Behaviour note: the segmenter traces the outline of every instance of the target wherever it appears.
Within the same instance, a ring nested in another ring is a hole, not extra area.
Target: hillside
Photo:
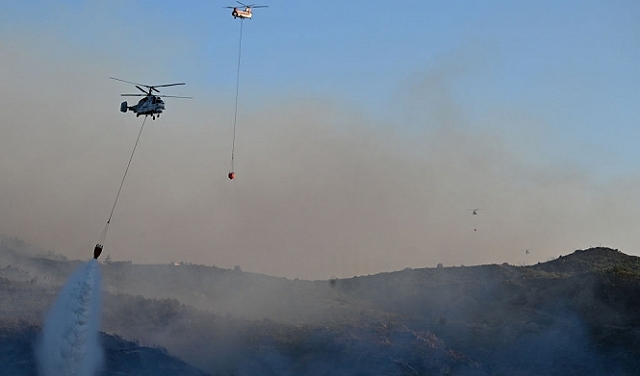
[[[117,375],[160,376],[165,375],[206,376],[206,374],[169,355],[161,349],[143,347],[114,335],[102,335],[102,341],[104,348],[104,370],[102,375],[106,376]],[[23,321],[12,321],[0,320],[0,358],[2,362],[2,375],[37,375],[37,369],[33,351],[33,347],[41,328]]]
[[[284,375],[365,374],[412,375],[633,375],[640,369],[640,328],[636,321],[640,308],[635,298],[640,289],[640,259],[607,247],[576,251],[552,261],[531,266],[489,265],[466,267],[410,269],[396,272],[328,281],[300,281],[197,265],[133,265],[129,263],[111,263],[102,265],[105,289],[103,331],[148,346],[158,346],[211,374],[265,374]],[[19,250],[0,247],[0,318],[19,318],[37,325],[56,295],[60,285],[78,262],[35,256]]]

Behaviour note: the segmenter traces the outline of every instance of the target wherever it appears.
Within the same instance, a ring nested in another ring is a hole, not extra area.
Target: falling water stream
[[[100,266],[95,258],[78,266],[68,280],[50,311],[45,321],[41,337],[37,345],[36,354],[40,376],[93,376],[100,369],[103,359],[103,351],[99,342],[99,329],[101,313],[101,298],[100,291],[101,279]]]

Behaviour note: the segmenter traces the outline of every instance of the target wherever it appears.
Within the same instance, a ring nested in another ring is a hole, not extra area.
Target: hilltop
[[[122,339],[160,347],[211,374],[249,374],[253,373],[310,375],[333,374],[444,375],[498,375],[635,374],[640,367],[640,326],[636,323],[640,308],[635,298],[640,291],[640,259],[610,248],[593,248],[574,252],[551,261],[530,266],[496,265],[413,269],[328,281],[301,281],[199,265],[136,265],[125,262],[103,264],[104,306],[103,330]],[[53,257],[34,256],[13,248],[0,247],[0,318],[20,318],[37,325],[57,293],[59,286],[78,263]]]

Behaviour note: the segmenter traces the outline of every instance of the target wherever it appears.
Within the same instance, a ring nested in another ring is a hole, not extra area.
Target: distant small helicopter
[[[473,216],[476,216],[480,213],[477,213],[481,210],[485,210],[480,208],[476,208],[474,209],[467,209],[467,211],[471,211]],[[474,225],[474,231],[477,231],[477,220]]]
[[[135,85],[135,87],[145,94],[120,94],[123,96],[142,96],[143,98],[139,101],[137,105],[129,106],[126,101],[122,102],[120,108],[121,112],[125,113],[129,110],[135,112],[137,117],[141,115],[151,116],[154,121],[165,109],[165,104],[161,97],[153,94],[153,92],[160,93],[157,88],[184,85],[186,83],[177,83],[158,85],[148,85],[131,82],[112,77],[108,77],[111,79]],[[182,98],[190,99],[193,97],[179,96],[165,96],[163,97]],[[142,87],[149,89],[147,90],[143,89]]]
[[[472,211],[472,215],[478,215],[478,211],[482,209],[477,208],[475,209],[467,209],[471,211]]]
[[[265,8],[269,6],[265,5],[257,5],[253,4],[249,5],[244,4],[238,1],[236,1],[236,2],[244,7],[244,10],[234,6],[228,6],[224,8],[226,8],[233,9],[231,13],[235,20],[237,18],[246,19],[251,19],[252,17],[252,9],[255,8]]]

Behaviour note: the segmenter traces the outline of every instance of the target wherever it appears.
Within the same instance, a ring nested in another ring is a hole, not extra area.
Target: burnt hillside
[[[175,356],[211,374],[227,375],[262,374],[284,375],[375,374],[406,375],[635,375],[640,367],[640,328],[637,322],[640,306],[636,298],[640,285],[640,259],[607,247],[576,251],[552,261],[531,266],[494,265],[416,269],[329,281],[298,281],[199,265],[133,265],[129,263],[103,263],[104,312],[101,326],[105,332]],[[0,317],[14,320],[21,319],[37,327],[59,290],[59,285],[79,262],[24,254],[14,248],[7,257],[0,251]]]

